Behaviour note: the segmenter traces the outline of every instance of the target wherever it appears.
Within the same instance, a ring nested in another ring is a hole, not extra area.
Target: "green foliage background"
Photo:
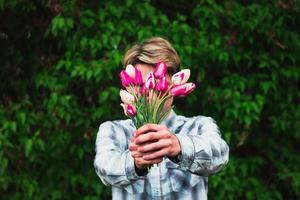
[[[44,0],[0,0],[0,55],[1,65],[0,80],[0,199],[106,199],[110,197],[110,189],[104,187],[95,173],[93,166],[95,138],[99,124],[104,121],[123,118],[118,92],[120,87],[118,74],[122,66],[121,61],[126,49],[135,43],[152,36],[162,36],[171,42],[181,57],[183,67],[191,67],[193,80],[199,88],[190,96],[176,101],[176,111],[187,116],[200,115],[212,116],[217,121],[224,137],[230,146],[230,162],[222,172],[210,178],[209,185],[209,199],[300,199],[300,159],[299,155],[300,123],[300,94],[299,90],[300,38],[299,34],[300,20],[300,2],[296,0],[244,1],[225,0],[221,1],[207,0],[179,1],[147,0],[106,1],[76,0],[72,1]]]

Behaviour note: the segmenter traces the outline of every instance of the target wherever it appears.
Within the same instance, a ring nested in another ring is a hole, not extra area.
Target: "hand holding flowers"
[[[177,156],[180,152],[180,145],[178,140],[176,136],[170,132],[166,126],[157,124],[146,124],[134,132],[134,136],[131,141],[133,142],[129,145],[129,149],[132,153],[132,157],[135,159],[136,166],[141,169],[147,167],[148,165],[160,163],[164,156],[168,156],[172,157]]]

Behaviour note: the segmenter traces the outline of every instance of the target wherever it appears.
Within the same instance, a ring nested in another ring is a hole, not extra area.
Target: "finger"
[[[163,130],[155,132],[150,132],[146,134],[140,135],[135,139],[135,144],[138,145],[143,144],[141,143],[149,142],[169,137],[170,134],[166,130]]]
[[[145,152],[145,153],[137,151],[131,151],[131,153],[132,157],[137,158],[141,157],[142,159],[143,156],[151,154],[155,152],[156,151],[149,152]]]
[[[128,147],[129,150],[132,151],[136,151],[138,147],[135,143],[130,143]]]
[[[170,140],[163,139],[153,143],[148,143],[144,145],[138,147],[137,150],[138,151],[142,153],[150,152],[161,149],[165,147],[167,147],[171,145],[170,142]]]
[[[129,140],[132,142],[134,142],[135,138],[136,137],[133,137]]]
[[[134,158],[141,158],[145,155],[137,151],[133,151],[132,153],[131,151],[131,156]]]
[[[137,137],[142,134],[144,134],[150,131],[155,131],[164,130],[168,128],[164,125],[154,124],[146,124],[136,130],[134,133],[134,136]]]
[[[155,159],[160,157],[164,157],[164,156],[168,155],[169,150],[167,149],[169,148],[164,148],[151,154],[145,155],[142,157],[144,160],[150,160]]]
[[[149,132],[149,133],[142,135],[141,135],[137,138],[135,140],[135,144],[138,146],[144,145],[152,143],[157,142],[160,137],[158,134],[158,132]]]
[[[135,140],[135,144],[139,146],[143,144],[144,145],[146,143],[150,143],[157,142],[157,141],[159,137],[158,133],[157,135],[158,132],[148,132],[148,133],[141,135],[138,136]]]
[[[161,162],[162,162],[163,158],[158,158],[150,160],[145,160],[142,158],[137,158],[136,160],[138,164],[139,162],[139,165],[155,164],[157,164]]]

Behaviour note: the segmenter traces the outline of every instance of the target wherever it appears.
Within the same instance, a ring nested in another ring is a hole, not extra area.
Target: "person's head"
[[[123,61],[123,65],[126,66],[129,64],[131,64],[141,70],[144,82],[148,73],[154,71],[155,67],[155,64],[160,63],[158,62],[164,61],[167,65],[167,78],[170,83],[171,77],[177,70],[180,66],[180,59],[176,51],[168,41],[160,37],[154,37],[147,39],[141,43],[136,44],[127,50],[124,56]],[[166,107],[172,106],[173,101],[173,97],[166,102]]]
[[[137,44],[136,44],[132,47],[128,49],[124,56],[123,61],[123,65],[125,66],[129,64],[135,65],[138,64],[144,64],[149,65],[154,67],[155,64],[161,61],[163,61],[167,64],[168,68],[168,73],[171,75],[175,73],[179,67],[180,65],[180,59],[177,53],[170,43],[166,40],[160,37],[154,37],[147,39],[141,43]]]

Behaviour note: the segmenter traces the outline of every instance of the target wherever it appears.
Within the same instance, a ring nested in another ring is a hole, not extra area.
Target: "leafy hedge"
[[[161,0],[145,1],[130,0],[122,1],[66,1],[51,0],[47,1],[0,0],[1,20],[0,38],[1,42],[0,127],[0,199],[100,199],[110,198],[110,189],[104,187],[94,171],[93,164],[95,138],[99,124],[104,121],[123,117],[119,102],[118,92],[120,86],[117,75],[121,68],[122,54],[134,43],[152,36],[162,36],[171,42],[181,57],[183,66],[189,66],[192,70],[192,79],[197,83],[198,89],[189,97],[175,101],[177,112],[188,116],[201,114],[211,116],[216,120],[226,140],[230,145],[231,151],[229,164],[222,172],[210,178],[209,185],[209,199],[300,199],[299,147],[300,130],[300,94],[299,90],[300,62],[300,41],[299,30],[300,22],[299,1],[290,0],[252,1],[216,1],[212,0],[192,1],[165,1]]]

